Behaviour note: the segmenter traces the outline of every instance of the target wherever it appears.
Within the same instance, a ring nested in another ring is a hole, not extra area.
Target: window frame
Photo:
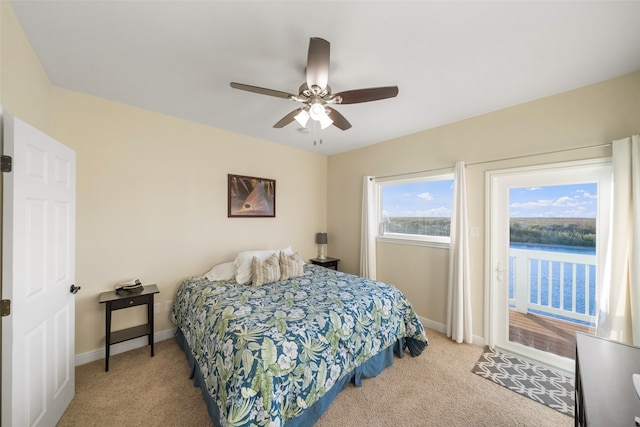
[[[450,248],[450,236],[434,236],[413,234],[395,233],[384,232],[383,225],[383,211],[382,188],[386,186],[424,182],[453,180],[455,186],[455,176],[453,168],[443,173],[441,168],[439,172],[415,174],[409,177],[399,178],[398,177],[376,178],[375,183],[375,190],[377,203],[376,216],[378,227],[378,232],[376,236],[376,242],[378,242],[444,248]],[[453,189],[452,191],[452,200],[453,198]]]

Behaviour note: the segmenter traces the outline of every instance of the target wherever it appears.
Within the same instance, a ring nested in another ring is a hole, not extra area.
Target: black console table
[[[635,426],[635,417],[640,417],[640,401],[633,385],[632,374],[640,372],[640,348],[578,332],[576,335],[575,410],[574,414],[575,426]]]
[[[150,352],[152,357],[154,356],[154,294],[159,293],[158,287],[154,284],[144,285],[142,291],[133,293],[125,291],[118,293],[115,291],[100,293],[99,302],[106,304],[105,363],[105,371],[109,371],[110,346],[114,344],[144,336],[148,336],[148,343],[151,348]],[[111,323],[112,311],[142,305],[147,304],[147,323],[142,325],[132,327],[116,331],[111,332]]]

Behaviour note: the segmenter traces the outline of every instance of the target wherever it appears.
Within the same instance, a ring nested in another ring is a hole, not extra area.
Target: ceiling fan
[[[306,70],[306,81],[300,87],[297,95],[275,90],[234,82],[229,83],[232,88],[292,100],[304,104],[304,105],[288,114],[275,124],[273,128],[282,128],[295,120],[304,128],[310,118],[318,122],[322,130],[332,124],[343,131],[348,129],[352,126],[343,115],[329,105],[336,104],[352,104],[372,101],[395,97],[398,93],[398,86],[391,86],[352,90],[345,91],[333,94],[328,83],[330,60],[330,43],[322,38],[310,38]]]

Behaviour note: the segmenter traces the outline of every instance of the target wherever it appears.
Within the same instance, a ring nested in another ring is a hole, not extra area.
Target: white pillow
[[[230,280],[234,279],[235,275],[235,269],[234,262],[228,262],[217,265],[212,268],[204,275],[208,280],[213,281]]]
[[[252,263],[253,257],[257,257],[261,261],[265,260],[274,253],[278,254],[281,251],[278,249],[268,249],[270,250],[251,251],[247,251],[239,253],[234,262],[235,268],[235,278],[238,284],[249,284],[252,280]],[[289,255],[293,253],[291,246],[281,250]]]

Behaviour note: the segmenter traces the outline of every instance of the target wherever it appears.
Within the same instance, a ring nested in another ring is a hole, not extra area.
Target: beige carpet
[[[412,358],[408,354],[375,378],[366,379],[360,388],[351,385],[341,393],[318,422],[316,427],[357,426],[550,426],[573,426],[572,418],[506,389],[470,372],[484,349],[478,346],[455,343],[435,331],[427,330],[431,344],[420,357]],[[199,389],[189,379],[186,358],[174,339],[156,343],[155,357],[151,358],[147,347],[110,357],[110,372],[105,373],[103,360],[76,367],[76,396],[57,426],[212,426]]]

